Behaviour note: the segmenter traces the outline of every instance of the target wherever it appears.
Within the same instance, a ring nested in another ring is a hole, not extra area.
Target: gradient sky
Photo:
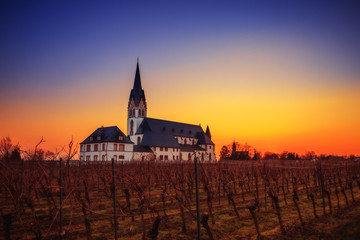
[[[41,147],[52,150],[67,145],[73,135],[75,142],[80,142],[98,127],[116,125],[126,133],[127,103],[135,72],[136,58],[140,57],[141,81],[147,97],[149,117],[199,124],[205,128],[209,124],[217,150],[235,140],[241,143],[247,143],[261,151],[295,151],[302,154],[308,151],[331,154],[360,154],[360,1],[116,1],[6,1],[0,1],[0,137],[9,136],[26,150],[34,147],[42,135],[46,141]]]

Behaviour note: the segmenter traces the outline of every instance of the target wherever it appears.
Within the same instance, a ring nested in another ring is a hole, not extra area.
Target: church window
[[[98,155],[94,155],[94,161],[97,161],[98,159]]]
[[[105,144],[102,144],[102,151],[105,151]]]
[[[94,151],[98,151],[98,144],[94,144]]]
[[[124,151],[124,144],[119,144],[119,151]]]
[[[117,144],[114,144],[114,151],[117,151]]]
[[[141,136],[138,136],[137,141],[137,145],[140,145],[141,138],[139,137]]]
[[[165,155],[165,160],[168,160],[168,155]]]
[[[91,145],[86,145],[87,149],[86,151],[90,152],[91,150]]]
[[[133,120],[131,120],[130,125],[130,134],[132,137],[133,133],[134,124]]]

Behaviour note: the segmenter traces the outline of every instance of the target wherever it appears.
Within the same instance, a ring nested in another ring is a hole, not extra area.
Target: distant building
[[[212,142],[209,128],[208,126],[205,133],[201,126],[170,121],[151,118],[147,118],[147,104],[144,90],[142,89],[140,76],[139,63],[137,64],[133,88],[130,93],[128,105],[127,134],[127,138],[117,127],[99,128],[91,135],[80,144],[81,148],[80,153],[81,159],[88,160],[109,160],[109,157],[124,160],[148,160],[155,159],[164,161],[181,160],[193,160],[195,156],[204,161],[216,161],[215,148],[215,144]],[[100,143],[111,147],[113,152],[109,152],[99,151],[99,146],[95,152],[95,145]],[[94,140],[92,136],[98,138],[102,131],[107,132],[108,138],[99,138],[101,140]],[[116,144],[123,144],[122,151],[116,150]],[[123,140],[112,141],[121,135]]]

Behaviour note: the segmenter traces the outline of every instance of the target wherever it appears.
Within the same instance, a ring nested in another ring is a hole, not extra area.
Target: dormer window
[[[97,140],[101,140],[101,136],[97,136]]]
[[[90,136],[90,141],[93,141],[93,136]]]
[[[163,131],[166,131],[166,127],[163,127]]]
[[[182,128],[180,132],[183,133],[184,132]]]
[[[123,136],[119,135],[118,138],[118,140],[121,140],[119,141],[123,140]]]
[[[176,129],[172,128],[172,132],[175,132],[175,130]]]

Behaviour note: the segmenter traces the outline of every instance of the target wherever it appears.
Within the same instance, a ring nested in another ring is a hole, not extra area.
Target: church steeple
[[[142,88],[141,84],[141,80],[139,66],[139,62],[137,59],[137,63],[135,76],[133,88],[130,93],[129,102],[132,98],[134,101],[135,105],[137,105],[139,104],[141,100],[146,101],[145,96],[144,90]]]
[[[137,63],[134,82],[133,88],[130,93],[128,107],[128,130],[127,132],[129,136],[133,136],[136,132],[143,119],[143,118],[147,116],[147,104],[146,102],[144,90],[142,89],[139,65],[139,61],[137,58]]]

